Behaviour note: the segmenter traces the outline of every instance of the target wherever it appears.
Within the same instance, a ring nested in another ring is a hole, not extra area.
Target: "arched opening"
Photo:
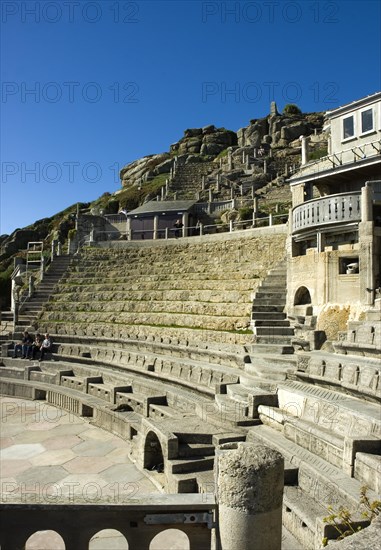
[[[169,549],[176,550],[190,550],[190,544],[188,536],[182,531],[178,529],[168,529],[161,532],[154,537],[150,543],[149,550],[165,550]]]
[[[151,431],[147,434],[144,449],[144,468],[151,470],[155,470],[159,472],[164,472],[164,461],[162,449],[160,442],[157,436],[154,432]]]
[[[25,546],[25,550],[52,550],[53,547],[56,550],[65,550],[65,544],[63,538],[56,531],[50,530],[45,530],[43,531],[38,531],[34,533],[30,536],[26,542]]]
[[[296,292],[294,298],[294,305],[302,305],[311,304],[311,298],[309,290],[304,286],[301,286]]]
[[[90,539],[88,548],[91,550],[105,550],[106,548],[122,550],[128,550],[129,547],[128,542],[124,536],[117,530],[113,529],[105,529],[98,532]]]

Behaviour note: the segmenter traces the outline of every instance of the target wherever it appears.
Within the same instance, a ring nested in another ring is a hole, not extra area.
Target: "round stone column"
[[[216,471],[218,510],[218,536],[220,550],[280,550],[281,546],[282,524],[282,505],[284,478],[284,460],[280,453],[262,445],[241,442],[222,445],[217,452]]]

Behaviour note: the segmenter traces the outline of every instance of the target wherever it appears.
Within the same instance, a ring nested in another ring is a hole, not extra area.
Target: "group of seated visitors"
[[[52,342],[50,337],[47,332],[44,336],[39,333],[36,334],[34,339],[26,330],[23,334],[23,337],[20,343],[14,345],[14,349],[13,358],[17,358],[19,352],[21,352],[21,358],[26,359],[35,360],[38,352],[40,354],[39,361],[43,360],[45,353],[51,351],[52,346]]]

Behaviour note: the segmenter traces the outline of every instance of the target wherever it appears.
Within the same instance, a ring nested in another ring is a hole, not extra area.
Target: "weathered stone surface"
[[[120,172],[120,176],[123,186],[135,185],[141,182],[141,179],[147,178],[148,174],[154,170],[159,165],[163,165],[163,163],[171,157],[168,153],[161,153],[163,154],[150,155],[137,160],[122,168]],[[169,163],[167,166],[169,172]]]
[[[380,546],[381,534],[381,516],[378,516],[371,524],[369,527],[340,541],[329,544],[329,548],[333,548],[336,550],[378,550]]]
[[[245,511],[249,514],[265,513],[281,506],[282,500],[283,478],[283,458],[280,453],[267,447],[248,443],[237,443],[232,448],[232,444],[222,445],[218,457],[218,497],[219,503],[237,510]]]
[[[284,476],[284,460],[281,454],[265,446],[239,442],[221,445],[220,449],[217,453],[217,468],[216,475],[218,491],[219,517],[219,542],[222,550],[257,550],[265,548],[269,550],[280,550],[281,546],[282,516],[282,503]]]
[[[180,155],[185,154],[195,154],[210,155],[214,156],[228,147],[237,143],[237,137],[235,133],[229,130],[222,128],[218,129],[211,125],[198,129],[189,129],[184,132],[184,137],[176,143],[171,146],[171,152],[175,152]]]

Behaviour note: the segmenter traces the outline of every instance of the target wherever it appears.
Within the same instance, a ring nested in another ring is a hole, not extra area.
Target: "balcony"
[[[319,227],[337,224],[348,224],[361,221],[361,192],[354,192],[352,193],[343,193],[312,200],[295,207],[292,214],[292,229],[293,234],[306,230]]]

